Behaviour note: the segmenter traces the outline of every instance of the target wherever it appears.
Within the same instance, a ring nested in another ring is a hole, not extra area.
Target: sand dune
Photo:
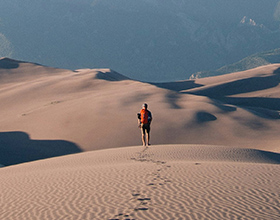
[[[279,189],[279,172],[280,155],[256,150],[234,148],[214,146],[192,145],[170,145],[168,146],[155,146],[145,149],[141,147],[130,147],[89,152],[38,161],[0,169],[1,183],[1,219],[271,219],[279,219],[280,210]]]
[[[266,96],[270,95],[269,98],[273,94],[274,97],[278,97],[279,93],[280,66],[280,65],[276,64],[269,65],[260,67],[250,70],[242,72],[213,77],[201,79],[195,81],[204,85],[205,86],[197,88],[187,91],[194,94],[203,95],[210,97],[215,97],[217,98],[225,96],[243,97]],[[275,94],[276,90],[278,95]]]
[[[279,118],[280,105],[279,74],[280,64],[270,65],[243,72],[196,80],[165,83],[152,83],[135,81],[109,69],[83,69],[74,71],[57,69],[31,63],[2,58],[0,62],[0,164],[7,166],[0,169],[1,208],[0,219],[194,219],[280,219],[279,169],[280,159]],[[152,147],[147,148],[139,147],[141,143],[136,114],[140,110],[142,102],[147,102],[153,114],[152,133]]]
[[[276,64],[262,67],[253,70],[191,81],[155,84],[135,81],[128,78],[109,69],[87,69],[74,71],[57,69],[30,63],[16,61],[5,58],[0,60],[0,97],[1,105],[0,132],[12,132],[17,131],[26,133],[32,140],[62,140],[74,143],[83,151],[136,145],[141,144],[140,132],[137,126],[136,113],[140,110],[142,102],[147,102],[154,117],[152,128],[152,144],[216,144],[275,151],[280,152],[278,135],[280,131],[279,119],[280,101],[278,72],[280,65]],[[265,79],[265,85],[252,82],[259,81]],[[240,86],[240,81],[246,85],[245,89]],[[5,61],[5,65],[1,63]]]

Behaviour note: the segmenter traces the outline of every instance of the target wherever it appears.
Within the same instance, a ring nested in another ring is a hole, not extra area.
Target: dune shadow
[[[100,79],[113,82],[116,81],[122,81],[131,79],[127,77],[112,70],[109,71],[111,72],[106,72],[98,71],[95,77],[96,79]]]
[[[278,153],[270,152],[268,151],[256,150],[260,156],[270,163],[273,164],[280,164],[280,154]]]
[[[15,60],[10,58],[4,57],[5,58],[0,58],[0,69],[7,69],[5,70],[11,69],[15,69],[19,68],[20,64],[32,64],[36,66],[49,67],[47,66],[32,62],[30,62]]]
[[[227,96],[253,92],[272,88],[278,86],[280,81],[280,75],[276,74],[273,74],[275,75],[264,77],[255,77],[244,79],[238,80],[231,82],[226,83],[209,88],[202,89],[195,92],[190,92],[189,94],[201,95],[206,96],[213,98],[217,98]]]
[[[177,103],[178,98],[179,100],[179,94],[174,92],[172,92],[168,93],[165,97],[168,104],[169,102],[170,107],[174,109],[181,109],[181,108]]]
[[[156,86],[160,88],[166,89],[178,92],[185,90],[186,90],[194,88],[201,87],[204,85],[197,84],[193,81],[195,80],[189,80],[185,81],[172,82],[160,83],[149,83]]]
[[[250,107],[260,107],[273,110],[280,111],[280,98],[276,98],[258,97],[225,97],[219,100],[221,100],[224,102],[235,105]]]
[[[219,99],[223,102],[245,108],[253,113],[257,114],[259,116],[265,117],[267,118],[280,119],[279,113],[280,109],[280,98],[273,98],[251,97],[245,98],[247,97],[226,97]]]
[[[275,74],[280,74],[280,66],[278,69],[274,70],[273,74],[274,73]]]
[[[19,67],[19,65],[20,61],[13,60],[8,58],[3,58],[1,59],[0,60],[0,69],[15,69]]]
[[[16,132],[0,132],[0,164],[3,164],[5,166],[13,165],[32,161],[71,154],[82,152],[82,150],[75,144],[71,142],[62,140],[32,140],[27,133],[15,131]]]
[[[280,109],[280,98],[260,97],[229,97],[231,96],[255,92],[269,89],[274,88],[278,86],[280,82],[280,68],[274,70],[273,75],[262,77],[253,77],[234,81],[209,87],[197,89],[196,91],[184,91],[183,94],[190,94],[202,96],[205,96],[215,101],[221,102],[216,106],[225,111],[235,111],[237,108],[227,105],[232,105],[237,106],[246,110],[258,116],[263,118],[274,119],[280,119],[279,113]],[[220,104],[223,103],[223,105]]]
[[[196,113],[196,122],[199,123],[203,123],[217,120],[217,117],[207,112],[203,111],[200,111]]]

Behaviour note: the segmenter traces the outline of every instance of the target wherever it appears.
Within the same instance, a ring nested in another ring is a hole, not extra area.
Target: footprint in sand
[[[141,201],[150,201],[152,199],[148,198],[139,198],[136,200]]]
[[[21,114],[21,116],[26,116],[30,115],[30,114],[45,108],[50,107],[48,106],[59,104],[63,102],[64,101],[53,101],[51,102],[46,104],[42,106],[32,109],[30,109],[30,110],[26,112]]]
[[[132,196],[136,197],[141,195],[138,193],[132,193]]]
[[[108,219],[111,220],[136,220],[134,218],[130,218],[130,215],[125,214],[121,213],[117,215],[116,214],[115,218]]]
[[[161,175],[162,172],[168,168],[172,168],[171,167],[170,165],[166,165],[166,161],[155,160],[151,157],[154,155],[147,153],[148,148],[147,148],[142,151],[137,153],[137,157],[132,157],[129,159],[140,162],[152,163],[158,166],[156,170],[152,173],[146,175],[154,177],[153,178],[153,180],[149,183],[145,185],[156,189],[158,186],[162,186],[166,184],[167,183],[171,182],[170,180]],[[144,211],[145,211],[149,210],[148,205],[149,207],[149,203],[151,200],[151,198],[147,197],[138,190],[133,190],[131,194],[131,196],[134,198],[130,199],[139,203],[133,208],[131,213],[129,215],[125,215],[121,212],[120,214],[115,216],[114,219],[109,219],[112,220],[132,220],[131,215],[133,215],[133,212]]]
[[[152,183],[148,183],[150,184],[147,184],[147,186],[154,186],[156,184]]]
[[[133,210],[137,211],[145,211],[149,209],[145,207],[141,208],[137,208]]]

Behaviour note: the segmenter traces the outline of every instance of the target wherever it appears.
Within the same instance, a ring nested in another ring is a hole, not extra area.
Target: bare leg
[[[146,139],[145,134],[142,134],[142,140],[143,146],[146,146]]]

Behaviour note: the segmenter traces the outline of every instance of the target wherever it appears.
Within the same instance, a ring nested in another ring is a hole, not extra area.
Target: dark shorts
[[[142,124],[141,128],[142,134],[148,133],[149,135],[150,131],[150,123],[146,124]]]

